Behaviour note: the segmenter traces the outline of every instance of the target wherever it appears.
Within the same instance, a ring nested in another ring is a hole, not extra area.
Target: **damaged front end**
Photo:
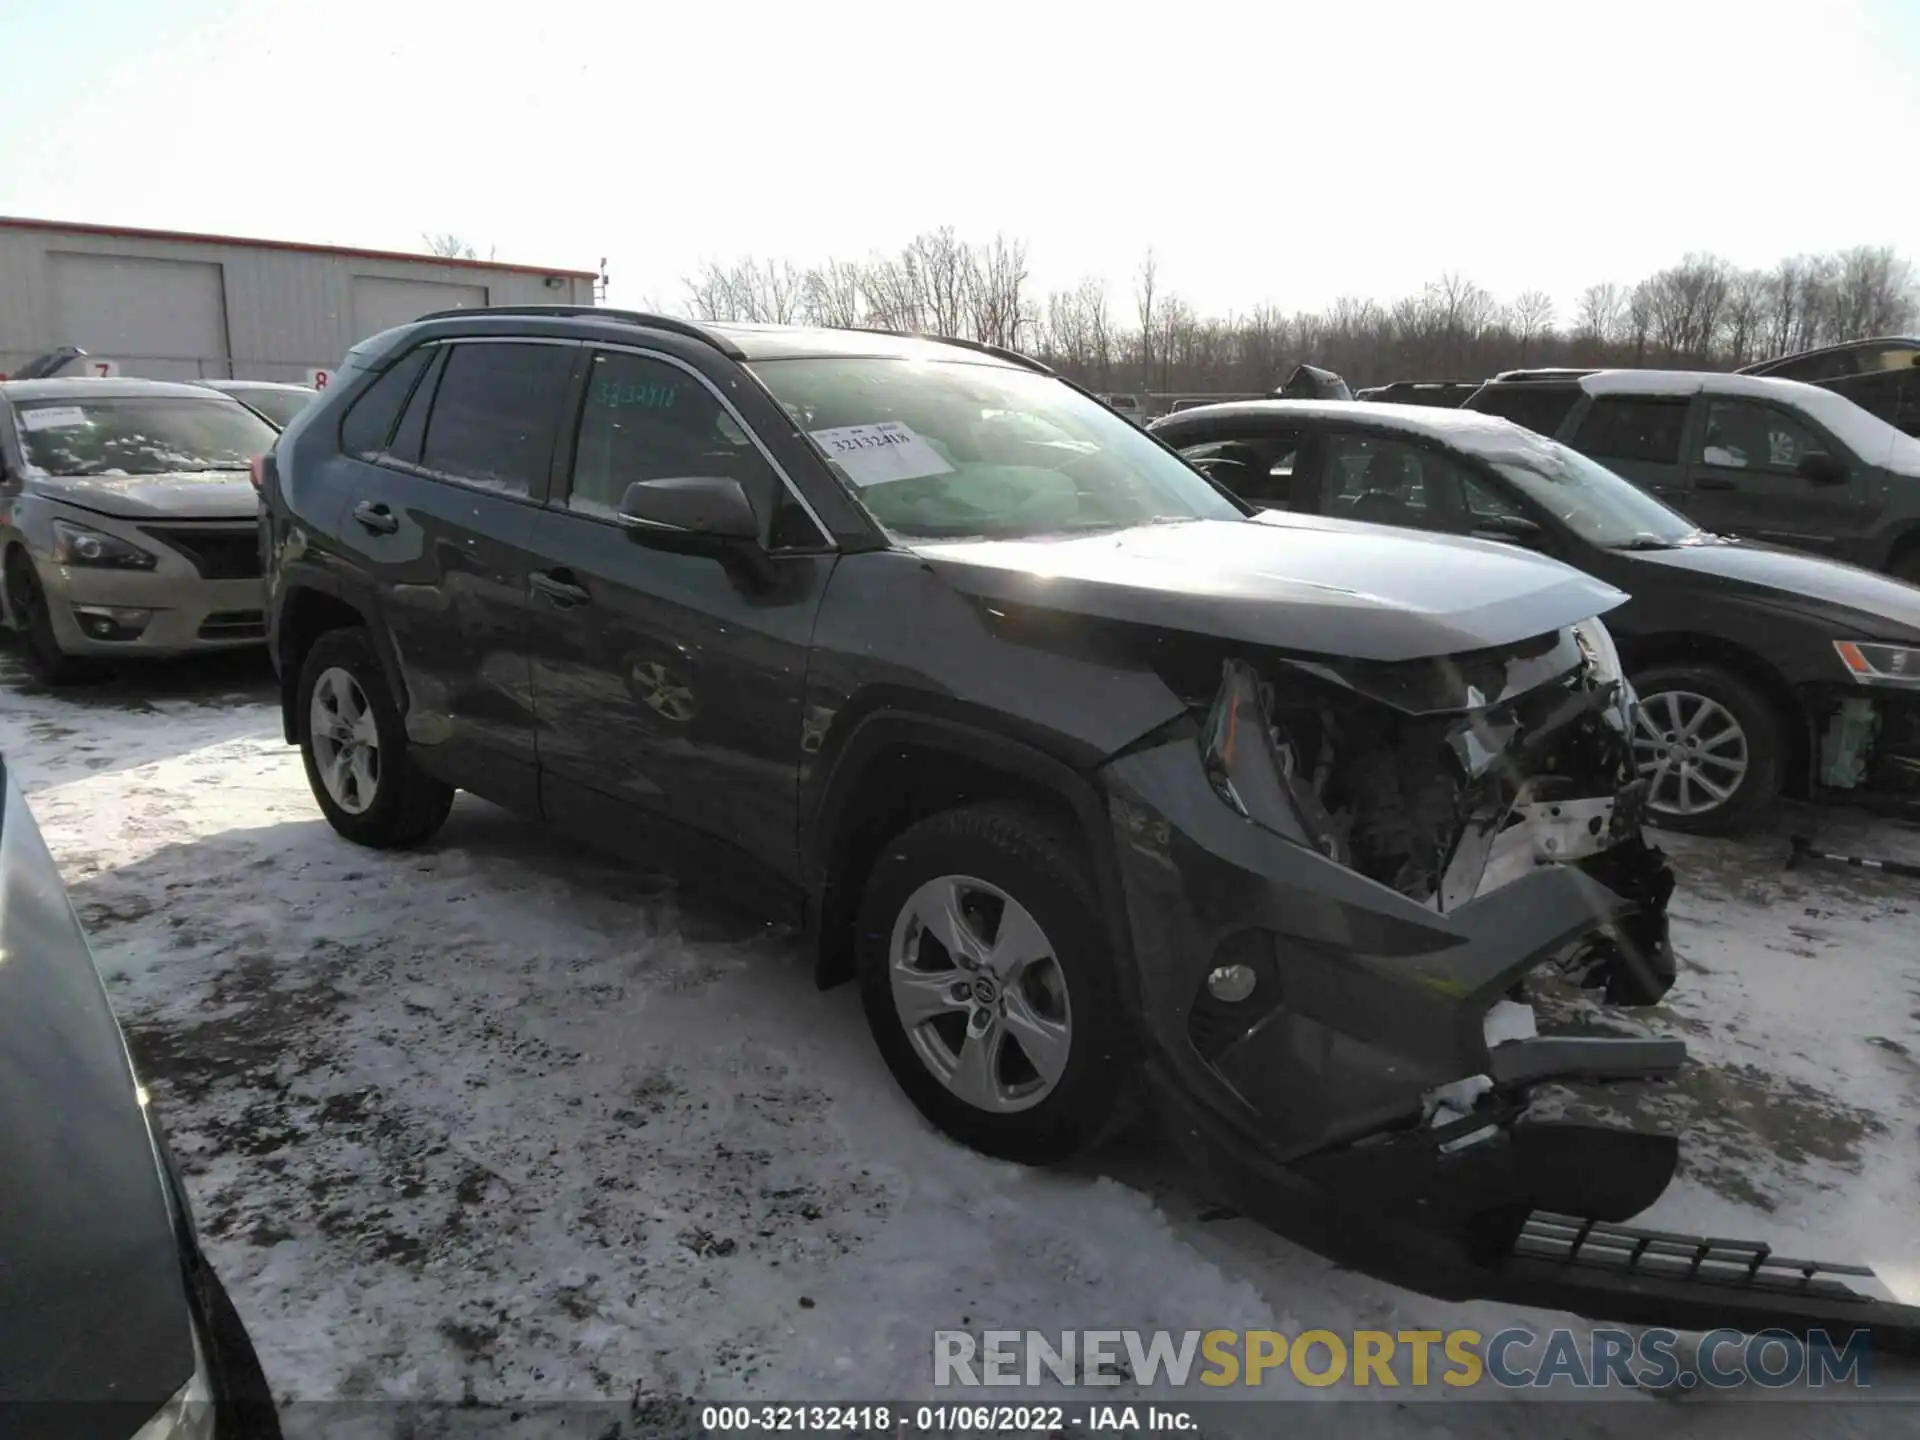
[[[1555,975],[1626,1006],[1657,1003],[1676,978],[1665,913],[1674,876],[1641,832],[1646,790],[1631,759],[1634,700],[1604,626],[1592,620],[1502,650],[1395,664],[1216,650],[1211,695],[1193,670],[1176,682],[1194,706],[1189,720],[1132,747],[1106,768],[1157,1092],[1183,1135],[1250,1214],[1358,1269],[1447,1298],[1496,1298],[1678,1328],[1849,1325],[1911,1347],[1920,1337],[1920,1312],[1876,1299],[1843,1268],[1777,1261],[1763,1247],[1624,1228],[1664,1192],[1678,1164],[1675,1138],[1535,1114],[1532,1092],[1547,1082],[1650,1082],[1673,1078],[1686,1060],[1681,1041],[1539,1035],[1526,986],[1535,974]]]

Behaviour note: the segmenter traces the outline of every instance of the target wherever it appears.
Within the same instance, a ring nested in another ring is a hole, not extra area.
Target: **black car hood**
[[[1229,639],[1301,653],[1390,662],[1436,657],[1515,643],[1612,609],[1627,598],[1615,588],[1552,560],[1497,543],[1411,533],[1394,528],[1272,512],[1254,521],[1194,521],[1146,526],[1079,537],[917,543],[912,549],[957,589],[980,598]]]
[[[1892,640],[1920,639],[1920,588],[1866,569],[1823,557],[1747,541],[1714,541],[1662,550],[1615,552],[1631,562],[1715,577],[1730,589],[1804,609],[1809,600],[1827,608],[1830,617],[1848,624],[1861,636]]]
[[[155,1140],[118,1026],[56,866],[19,792],[0,761],[5,807],[0,813],[0,1143],[6,1172],[0,1182],[0,1402],[117,1401],[158,1410],[194,1371],[190,1316],[174,1214],[165,1195]]]

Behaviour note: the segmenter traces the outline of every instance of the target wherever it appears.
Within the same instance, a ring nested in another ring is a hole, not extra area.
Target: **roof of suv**
[[[1299,400],[1265,399],[1231,402],[1180,412],[1177,419],[1183,422],[1214,417],[1229,418],[1265,415],[1288,415],[1327,420],[1351,421],[1369,428],[1399,430],[1440,439],[1471,434],[1502,436],[1532,433],[1502,417],[1461,408],[1373,401]],[[1170,428],[1171,416],[1155,422],[1148,428],[1158,433]]]
[[[1011,350],[968,340],[881,330],[730,322],[691,321],[678,317],[594,306],[528,305],[442,311],[420,317],[414,324],[436,321],[492,319],[567,320],[658,329],[705,341],[735,360],[747,362],[791,358],[861,357],[959,361],[1002,365],[1052,373],[1039,362]]]
[[[27,380],[0,381],[0,395],[12,401],[59,399],[128,398],[159,396],[203,400],[210,398],[209,388],[197,383],[164,381],[125,377],[64,376]]]
[[[1886,453],[1898,432],[1884,421],[1834,389],[1799,381],[1738,373],[1627,368],[1572,373],[1546,380],[1494,378],[1484,388],[1541,388],[1556,382],[1594,396],[1689,397],[1699,393],[1773,400],[1814,417],[1837,437],[1861,454],[1877,458]]]

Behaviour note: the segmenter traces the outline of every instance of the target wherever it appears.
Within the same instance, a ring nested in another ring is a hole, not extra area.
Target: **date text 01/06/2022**
[[[1195,1431],[1199,1425],[1189,1410],[1175,1406],[1083,1403],[1070,1405],[915,1404],[884,1402],[848,1405],[722,1405],[701,1407],[701,1432],[709,1434],[800,1433],[884,1436],[976,1434],[983,1435],[1059,1434],[1067,1430],[1177,1433]]]

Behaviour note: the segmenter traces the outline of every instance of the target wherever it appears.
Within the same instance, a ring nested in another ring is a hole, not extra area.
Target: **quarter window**
[[[1596,459],[1679,464],[1688,400],[1681,397],[1639,397],[1603,395],[1595,398],[1573,442],[1574,448]]]
[[[1472,397],[1471,409],[1504,418],[1544,436],[1553,437],[1568,415],[1580,392],[1572,387],[1550,387],[1533,384],[1512,384],[1503,386],[1488,386]]]
[[[522,496],[544,493],[554,437],[576,351],[570,346],[485,342],[452,345],[433,402],[421,458],[423,467],[477,486]]]
[[[342,422],[341,441],[343,450],[350,455],[370,457],[384,451],[392,435],[401,412],[433,353],[429,347],[419,347],[403,357],[378,378],[350,406]]]

